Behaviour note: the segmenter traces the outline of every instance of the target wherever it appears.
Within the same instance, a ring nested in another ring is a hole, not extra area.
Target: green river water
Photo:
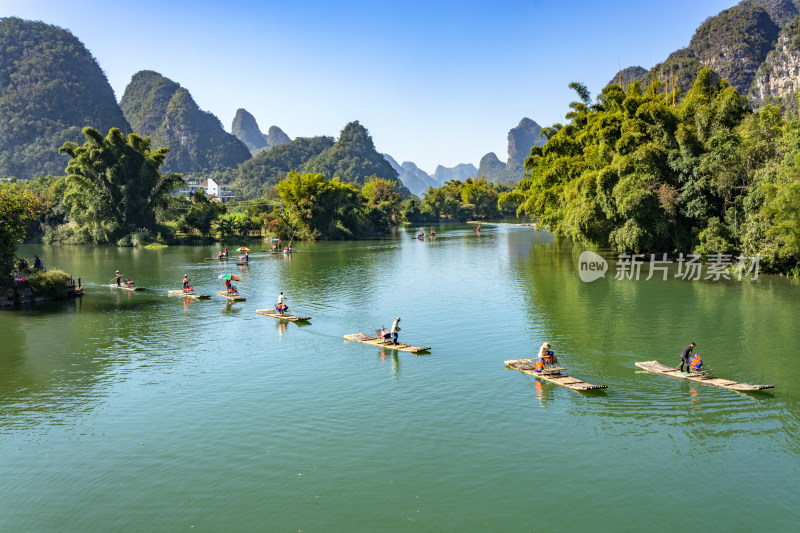
[[[764,274],[756,280],[615,279],[613,257],[605,277],[589,283],[580,280],[577,261],[582,248],[526,226],[485,225],[479,237],[469,225],[444,225],[435,240],[413,240],[416,227],[377,241],[294,244],[300,252],[288,257],[261,252],[266,246],[254,244],[249,267],[203,260],[217,253],[215,247],[171,247],[158,250],[24,245],[18,253],[80,276],[87,293],[81,299],[0,311],[0,532],[146,532],[561,531],[797,531],[800,507],[800,283]],[[633,363],[655,359],[677,366],[681,348],[690,342],[721,378],[777,386],[770,392],[743,393],[639,371]],[[504,367],[504,360],[532,357],[546,339],[572,375],[609,388],[583,394]],[[400,315],[401,342],[433,347],[420,356],[343,340],[343,335],[389,326]],[[166,296],[188,274],[194,287],[210,295],[223,287],[218,274],[235,273],[246,302],[188,301]],[[283,323],[255,312],[275,304],[279,290],[287,296],[290,312],[312,317],[310,324]],[[134,294],[107,287],[115,268],[148,289]]]

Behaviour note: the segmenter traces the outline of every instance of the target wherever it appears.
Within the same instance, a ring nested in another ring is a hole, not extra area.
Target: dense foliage
[[[329,179],[336,177],[342,181],[363,185],[370,177],[375,176],[390,180],[396,180],[399,174],[384,157],[376,151],[371,137],[368,132],[357,120],[346,125],[336,143],[308,161],[303,166],[301,171],[308,173],[321,173]],[[406,196],[411,195],[406,191]]]
[[[441,219],[459,221],[474,219],[489,219],[513,216],[517,206],[510,200],[502,205],[498,205],[498,201],[501,195],[508,192],[509,188],[502,184],[494,184],[483,178],[478,179],[468,178],[463,182],[459,180],[448,180],[440,189],[429,188],[424,195],[420,208],[421,216],[421,221],[431,220],[436,221]]]
[[[760,253],[766,266],[785,271],[800,260],[799,239],[800,201],[795,193],[800,189],[800,121],[796,116],[784,121],[778,108],[766,107],[756,114],[746,111],[744,98],[724,80],[713,84],[710,69],[703,69],[680,105],[659,93],[657,82],[644,94],[637,82],[624,91],[616,85],[608,86],[593,105],[584,86],[573,84],[582,100],[572,103],[567,126],[556,125],[545,129],[548,140],[544,147],[534,147],[526,163],[528,175],[513,191],[502,196],[501,201],[521,201],[519,212],[539,217],[542,224],[561,234],[624,251],[651,252],[743,253],[750,257]]]
[[[83,132],[87,140],[81,147],[69,141],[59,150],[69,155],[71,159],[67,167],[67,188],[65,199],[71,222],[88,241],[95,243],[116,243],[126,235],[145,232],[157,232],[155,211],[166,204],[170,192],[183,181],[179,174],[162,174],[159,170],[168,151],[165,147],[151,152],[149,138],[130,133],[127,137],[113,127],[105,138],[94,128],[85,128]]]
[[[129,127],[118,106],[112,89],[96,61],[80,41],[66,30],[40,22],[27,21],[12,17],[0,19],[0,131],[2,135],[0,146],[0,176],[12,176],[23,178],[62,173],[67,159],[58,153],[58,148],[67,141],[80,141],[82,128],[94,124],[106,128],[117,127],[129,132]]]
[[[256,198],[264,194],[269,186],[274,186],[288,175],[290,171],[299,169],[302,165],[328,148],[334,146],[334,138],[322,136],[310,138],[299,138],[284,144],[270,148],[259,153],[251,159],[239,165],[235,181],[232,183],[240,197],[246,200]]]
[[[14,267],[16,247],[22,240],[25,234],[27,224],[35,220],[43,208],[41,201],[37,196],[27,190],[16,194],[0,189],[0,285],[5,285],[9,280],[9,275]]]
[[[120,105],[133,130],[139,134],[149,136],[154,145],[169,148],[170,156],[163,169],[167,172],[179,172],[183,173],[220,170],[233,167],[250,158],[250,151],[240,140],[225,131],[219,120],[213,114],[201,111],[188,91],[176,83],[153,71],[141,71],[134,75],[123,96]]]

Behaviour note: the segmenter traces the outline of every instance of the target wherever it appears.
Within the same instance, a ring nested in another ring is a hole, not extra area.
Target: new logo
[[[608,264],[606,260],[596,253],[589,251],[583,251],[579,258],[579,275],[581,280],[585,282],[592,282],[599,278],[604,277],[605,273],[608,269]]]

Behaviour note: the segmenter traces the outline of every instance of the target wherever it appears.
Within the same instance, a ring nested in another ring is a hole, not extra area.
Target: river
[[[295,243],[298,254],[274,256],[255,244],[247,268],[204,259],[216,255],[216,247],[171,247],[160,249],[22,246],[19,253],[80,277],[87,293],[80,299],[0,311],[0,532],[219,531],[322,532],[385,531],[672,531],[699,528],[712,531],[794,531],[800,516],[800,335],[800,283],[777,276],[726,280],[643,279],[616,279],[612,255],[606,276],[588,283],[580,280],[578,260],[583,248],[529,227],[485,224],[479,237],[469,225],[442,225],[436,239],[414,240],[415,227],[378,241]],[[633,363],[655,359],[677,366],[681,348],[690,342],[720,377],[756,384],[775,384],[772,391],[743,393],[639,371]],[[504,360],[532,357],[546,339],[572,375],[608,389],[579,393],[504,367]],[[433,347],[419,356],[343,340],[343,336],[390,325],[401,316],[400,342]],[[221,297],[191,302],[166,295],[187,274],[198,291],[214,295],[224,273],[235,273],[245,301],[228,305]],[[310,324],[283,323],[255,312],[273,305],[282,290],[292,313],[312,317]],[[116,268],[148,290],[132,293],[107,287]]]

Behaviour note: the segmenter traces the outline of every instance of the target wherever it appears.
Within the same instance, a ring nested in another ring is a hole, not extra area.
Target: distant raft
[[[185,298],[196,299],[210,299],[212,295],[203,294],[199,294],[195,292],[191,291],[177,290],[169,290],[168,293],[171,296],[181,296]]]
[[[224,290],[220,291],[217,291],[216,294],[231,301],[246,301],[246,298],[242,296],[237,292],[233,293],[229,293]]]
[[[524,373],[529,374],[547,381],[575,390],[586,390],[605,389],[608,385],[594,385],[568,375],[561,372],[567,370],[562,367],[549,368],[539,372],[535,372],[534,368],[537,358],[532,359],[510,360],[505,361],[506,367],[518,370]]]
[[[145,287],[141,287],[129,285],[122,284],[122,285],[113,284],[109,284],[110,288],[123,289],[123,290],[134,291],[140,291],[145,290]]]
[[[277,319],[290,321],[294,322],[301,321],[310,321],[312,317],[300,317],[292,315],[285,313],[282,314],[277,312],[273,307],[269,309],[259,309],[255,312],[260,315],[269,316]]]
[[[667,366],[655,361],[637,362],[634,364],[643,370],[654,373],[708,384],[737,391],[755,391],[774,388],[774,385],[754,385],[718,378],[708,376],[701,374],[684,372],[680,371],[673,367]]]
[[[377,337],[373,337],[360,333],[345,335],[344,339],[352,341],[359,342],[406,352],[415,353],[429,351],[432,347],[421,347],[398,343],[394,345],[390,339],[381,339]]]

